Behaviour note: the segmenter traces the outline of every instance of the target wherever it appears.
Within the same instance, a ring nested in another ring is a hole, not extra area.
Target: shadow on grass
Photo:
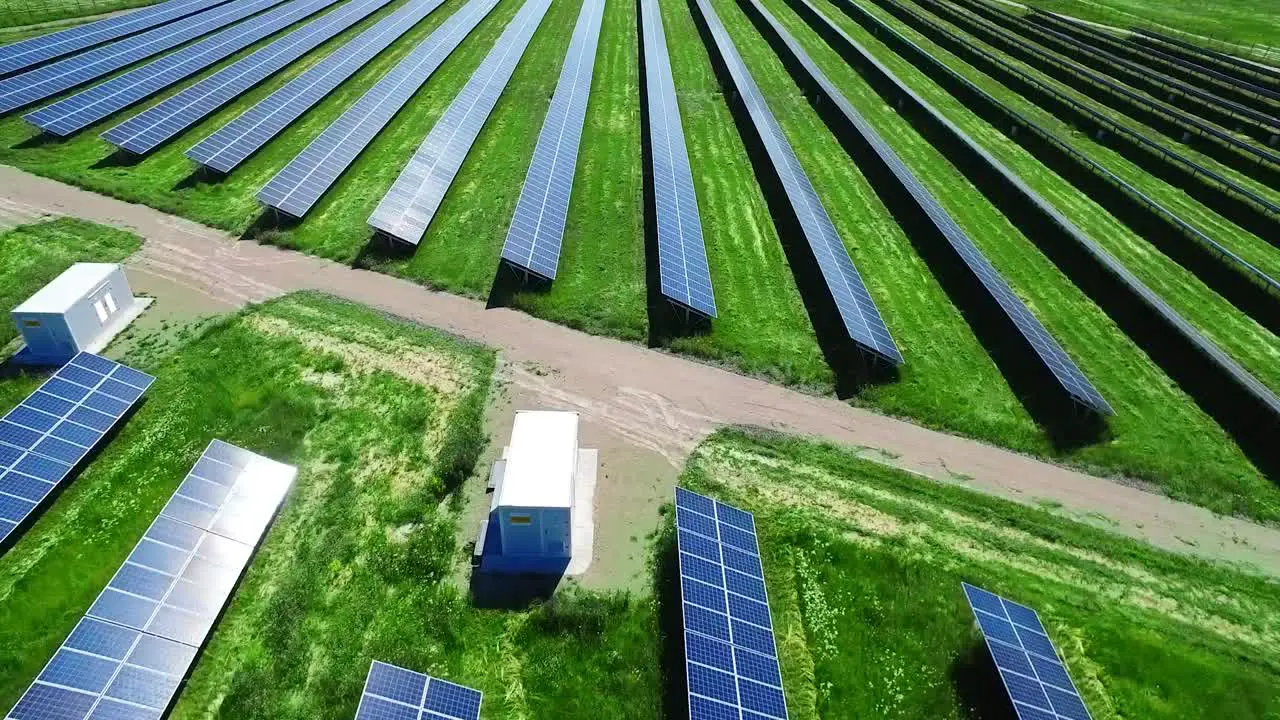
[[[685,667],[684,628],[677,547],[673,530],[670,525],[669,516],[664,516],[665,529],[658,538],[654,560],[654,580],[655,596],[658,602],[658,615],[660,650],[660,667],[662,676],[661,717],[665,720],[689,720],[689,706],[687,676]]]
[[[62,137],[41,131],[30,137],[25,140],[15,143],[10,147],[17,150],[34,149],[54,145],[58,145],[64,142],[67,138]]]
[[[977,642],[953,662],[949,670],[949,676],[960,700],[961,711],[968,720],[1017,720],[1017,716],[992,658],[985,643]]]
[[[552,281],[513,265],[500,259],[486,304],[486,309],[505,307],[512,307],[515,296],[522,293],[533,293],[544,295],[550,292]]]
[[[145,159],[144,155],[137,154],[121,149],[117,149],[101,159],[90,168],[93,169],[124,168],[135,167]]]
[[[174,185],[173,190],[178,191],[188,189],[201,185],[210,184],[217,184],[222,182],[227,178],[227,174],[213,169],[204,165],[199,165],[193,171]]]
[[[562,575],[547,573],[504,574],[480,572],[477,568],[471,575],[469,588],[472,604],[479,609],[524,610],[550,599],[562,580]]]

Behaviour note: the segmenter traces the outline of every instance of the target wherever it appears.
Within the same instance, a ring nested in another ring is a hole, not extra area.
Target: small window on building
[[[108,318],[108,314],[101,300],[94,303],[94,308],[100,322],[105,322]]]
[[[103,299],[108,310],[108,312],[114,314],[117,310],[117,306],[112,295],[109,292],[104,294]]]
[[[40,320],[27,319],[22,322],[25,327],[40,327],[41,325]]]
[[[531,517],[526,514],[511,514],[509,517],[509,523],[513,525],[527,525],[531,524]]]

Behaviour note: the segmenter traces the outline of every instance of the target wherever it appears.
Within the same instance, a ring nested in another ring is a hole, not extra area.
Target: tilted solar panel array
[[[48,133],[60,136],[71,134],[120,110],[142,100],[172,84],[200,71],[242,49],[333,4],[339,0],[293,0],[284,5],[210,37],[24,116],[26,120]]]
[[[455,720],[478,720],[483,695],[479,691],[427,675],[373,660],[368,674],[355,720]]]
[[[445,0],[414,0],[401,7],[356,37],[188,150],[186,156],[207,167],[227,174],[396,40],[442,4]]]
[[[435,30],[273,177],[256,195],[261,202],[293,217],[302,218],[361,152],[478,24],[496,5],[499,0],[470,0],[466,5]]]
[[[605,0],[584,0],[556,88],[543,124],[500,256],[509,263],[550,280],[555,278],[576,167],[576,159],[588,102]]]
[[[391,0],[352,0],[339,8],[293,31],[262,48],[192,85],[103,133],[104,140],[135,154],[147,153],[296,60],[306,53],[385,6]]]
[[[659,6],[657,0],[641,0],[642,47],[645,69],[645,96],[651,152],[651,172],[654,196],[660,292],[668,299],[708,317],[716,317],[717,313],[696,198]]]
[[[677,534],[690,720],[763,720],[767,718],[787,719],[787,711],[753,515],[677,486],[675,493]]]
[[[961,584],[1006,689],[1020,720],[1092,720],[1090,715],[1036,612],[1032,609],[966,583]]]
[[[524,4],[464,87],[443,114],[370,216],[368,223],[376,231],[402,242],[417,245],[428,227],[462,163],[505,87],[550,4],[550,0],[525,0]]]
[[[711,5],[705,0],[698,0],[697,5],[713,37],[715,45],[751,118],[754,126],[778,175],[850,338],[859,346],[894,364],[901,364],[903,359],[847,250],[782,130]]]
[[[0,114],[42,100],[194,39],[278,4],[284,0],[234,0],[228,3],[166,25],[0,80]]]
[[[38,506],[134,405],[154,381],[153,377],[93,354],[81,352],[0,420],[0,542],[4,540],[34,512]]]
[[[158,720],[170,703],[296,475],[296,469],[215,439],[84,617],[6,717],[15,720]]]
[[[77,51],[178,19],[223,3],[228,0],[171,0],[116,16],[24,40],[0,47],[0,74],[7,74]]]
[[[1076,401],[1099,413],[1110,414],[1112,409],[1070,357],[1012,290],[971,239],[904,163],[895,151],[859,113],[776,18],[757,0],[750,0],[752,7],[778,36],[797,62],[835,105],[910,197],[915,208],[919,209],[979,282],[1067,394]],[[826,17],[813,8],[820,17]],[[846,42],[855,42],[846,36]]]

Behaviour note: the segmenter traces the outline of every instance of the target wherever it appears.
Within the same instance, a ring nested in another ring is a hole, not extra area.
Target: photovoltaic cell
[[[424,720],[478,720],[482,696],[479,691],[378,661],[372,661],[356,716],[356,720],[416,720],[420,717]]]
[[[335,3],[338,0],[293,0],[277,8],[215,34],[205,39],[33,112],[24,115],[24,119],[48,133],[59,136],[66,136],[102,119],[210,66],[234,53]]]
[[[25,400],[0,419],[0,541],[4,541],[41,503],[119,420],[155,380],[150,376],[91,353],[80,353],[60,369]]]
[[[269,181],[257,194],[257,198],[266,205],[296,218],[302,218],[361,152],[478,24],[497,5],[497,0],[472,0],[427,37]]]
[[[1110,414],[1112,409],[1071,358],[1013,291],[969,236],[911,171],[894,150],[861,115],[768,9],[757,0],[751,0],[752,7],[765,21],[812,80],[817,84],[874,152],[923,216],[933,226],[982,286],[1065,392],[1077,402],[1100,414]],[[847,42],[854,43],[852,38],[844,37]]]
[[[283,0],[235,0],[166,25],[0,80],[0,114],[34,103],[76,86],[98,78],[131,64],[184,43],[280,3]]]
[[[505,87],[550,4],[550,0],[525,0],[524,4],[464,87],[443,114],[367,220],[372,228],[386,236],[411,245],[418,244],[434,216],[462,163]]]
[[[727,69],[734,85],[751,118],[753,126],[767,152],[769,160],[780,178],[788,199],[849,336],[855,344],[893,364],[901,364],[903,359],[847,250],[782,130],[711,5],[705,0],[698,0],[697,5],[713,38],[715,48]]]
[[[391,0],[354,0],[291,32],[245,57],[188,87],[103,133],[102,137],[109,142],[134,154],[147,153],[320,45],[386,5]]]
[[[961,584],[1018,716],[1022,720],[1092,720],[1036,612],[1032,609],[966,583]]]
[[[576,159],[592,81],[594,62],[605,0],[584,0],[554,94],[551,101],[500,256],[510,264],[551,280],[555,278],[576,167]]]
[[[724,543],[726,533],[739,538],[735,545],[743,545],[741,535],[750,535],[754,568],[760,569],[753,516],[746,512],[678,487],[676,491],[676,520],[681,578],[685,652],[691,720],[725,718],[736,720],[787,719],[786,704],[762,572],[747,576],[728,567],[724,553],[743,553]],[[740,594],[739,580],[752,589],[749,595]]]
[[[24,40],[0,47],[0,75],[15,72],[36,64],[122,37],[222,4],[227,0],[170,0],[131,12]]]
[[[416,0],[406,4],[356,37],[188,150],[185,155],[202,165],[222,173],[228,173],[261,147],[443,3],[444,0]]]
[[[641,0],[642,49],[645,69],[645,100],[648,113],[648,131],[651,149],[651,174],[653,184],[660,292],[671,301],[709,317],[717,315],[697,203],[658,1]]]

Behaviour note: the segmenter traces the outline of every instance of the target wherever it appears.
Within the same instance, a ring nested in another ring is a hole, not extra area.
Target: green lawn
[[[78,18],[121,11],[147,5],[154,4],[154,0],[23,0],[19,2],[8,2],[0,6],[0,28],[5,28]]]
[[[1275,0],[1213,0],[1209,2],[1198,2],[1158,0],[1022,0],[1029,6],[1090,21],[1126,28],[1137,27],[1203,36],[1199,38],[1185,37],[1189,41],[1207,45],[1216,49],[1248,56],[1248,47],[1259,44],[1273,49],[1269,55],[1266,48],[1257,48],[1258,58],[1280,64],[1280,3]],[[1222,42],[1246,47],[1222,47]]]
[[[77,262],[121,262],[141,246],[141,238],[129,232],[77,219],[61,218],[17,227],[0,233],[0,310],[7,312]],[[0,347],[17,336],[17,330],[7,318],[0,325]]]

